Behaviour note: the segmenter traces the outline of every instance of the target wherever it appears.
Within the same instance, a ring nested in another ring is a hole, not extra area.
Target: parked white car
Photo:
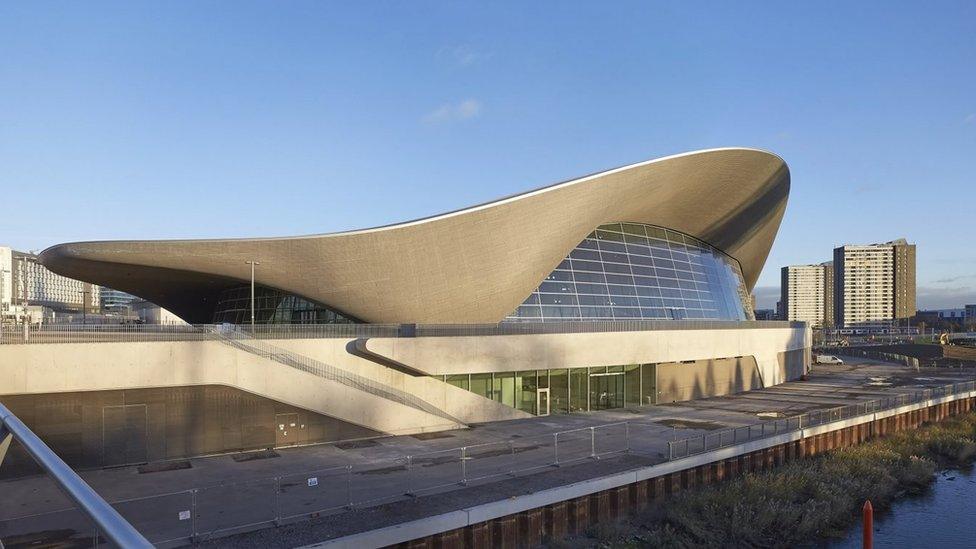
[[[843,360],[836,356],[832,355],[816,355],[815,362],[818,364],[844,364]]]

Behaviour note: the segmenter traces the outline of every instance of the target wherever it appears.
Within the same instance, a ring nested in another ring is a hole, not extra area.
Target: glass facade
[[[673,230],[648,225],[629,223],[613,223],[598,227],[575,248],[506,321],[541,322],[587,320],[673,319],[755,320],[748,293],[738,262],[711,245]]]
[[[255,324],[341,324],[358,323],[358,321],[324,306],[285,292],[261,286],[255,286]],[[246,284],[222,291],[219,296],[213,317],[213,323],[246,324],[250,322],[251,312],[251,295],[250,285]]]
[[[477,374],[446,375],[439,378],[450,384],[531,414],[546,415],[546,409],[539,410],[540,402],[544,408],[548,402],[548,414],[560,414],[629,407],[652,404],[656,403],[656,364],[633,364],[625,365]]]

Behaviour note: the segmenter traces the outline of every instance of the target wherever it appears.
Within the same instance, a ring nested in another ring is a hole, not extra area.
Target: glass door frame
[[[551,412],[551,405],[550,390],[547,386],[546,388],[537,388],[536,391],[537,395],[536,406],[537,416],[549,416]],[[545,413],[542,413],[543,392],[545,395]]]

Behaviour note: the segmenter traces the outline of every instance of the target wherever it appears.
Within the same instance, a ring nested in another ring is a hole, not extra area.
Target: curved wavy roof
[[[773,154],[755,149],[729,148],[686,153],[612,169],[466,209],[394,225],[340,233],[276,238],[80,242],[55,245],[41,252],[43,265],[62,275],[123,290],[163,306],[191,322],[209,322],[220,290],[251,280],[247,260],[260,261],[255,282],[314,300],[364,321],[383,323],[494,323],[511,313],[588,233],[603,223],[632,222],[668,227],[704,240],[738,260],[750,291],[765,262],[786,207],[791,176],[784,160]]]

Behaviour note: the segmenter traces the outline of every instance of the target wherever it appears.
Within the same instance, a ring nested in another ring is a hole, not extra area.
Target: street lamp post
[[[83,325],[87,324],[87,295],[92,293],[90,292],[92,291],[83,289],[78,292],[82,294],[83,318]]]
[[[251,286],[250,290],[251,304],[251,315],[250,315],[252,334],[254,330],[255,320],[255,266],[260,264],[260,262],[252,260],[248,260],[244,262],[250,265],[251,269]]]
[[[10,270],[2,269],[0,272],[0,343],[2,343],[3,326],[5,314],[5,308],[3,303],[3,299],[5,295],[4,274],[7,273],[13,274]],[[11,284],[12,289],[10,294],[13,294],[13,285]],[[13,300],[11,295],[10,298],[12,306]]]

